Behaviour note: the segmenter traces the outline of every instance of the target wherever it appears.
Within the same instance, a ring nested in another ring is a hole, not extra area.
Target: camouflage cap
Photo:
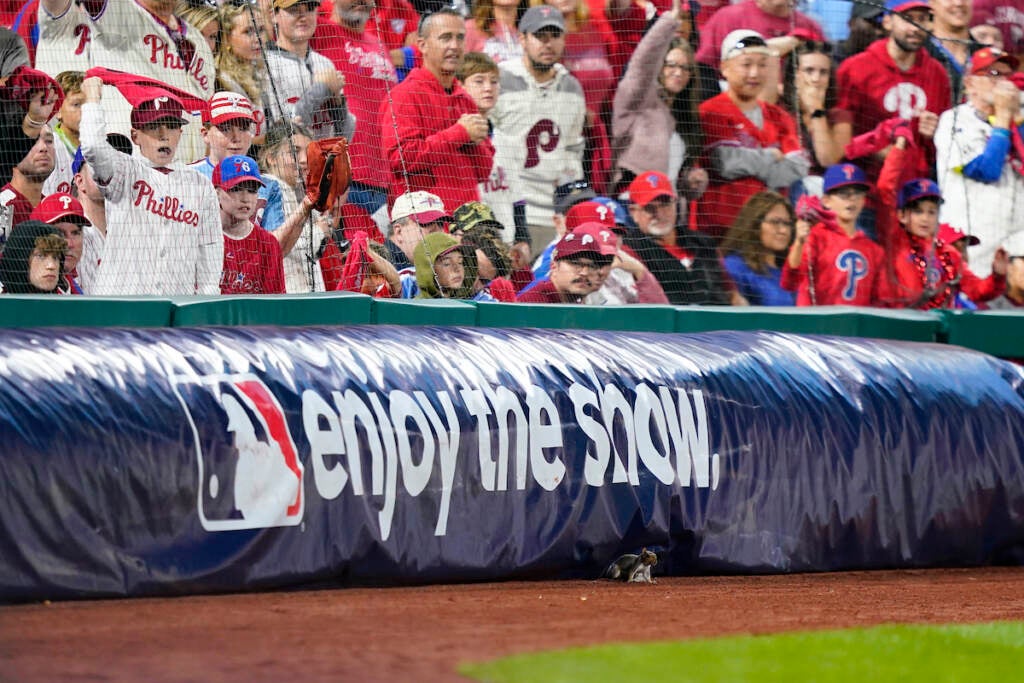
[[[505,228],[495,217],[491,208],[483,202],[477,201],[470,201],[458,207],[453,214],[454,224],[450,226],[453,231],[465,231],[477,226],[491,226],[500,232]]]

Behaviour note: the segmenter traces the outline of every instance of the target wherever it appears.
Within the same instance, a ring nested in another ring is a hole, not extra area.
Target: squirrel
[[[647,583],[654,584],[658,582],[651,575],[651,567],[657,564],[657,554],[643,547],[640,554],[624,554],[611,563],[605,571],[603,576],[609,579],[627,582]]]

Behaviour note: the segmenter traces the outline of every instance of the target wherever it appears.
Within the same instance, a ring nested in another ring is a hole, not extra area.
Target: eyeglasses
[[[688,64],[684,64],[669,62],[665,62],[663,65],[663,69],[671,71],[680,71],[688,73],[691,73],[695,71],[695,66]]]
[[[788,219],[776,218],[772,218],[770,219],[764,219],[763,223],[764,222],[773,227],[784,227],[791,230],[794,226],[794,222]]]
[[[645,212],[651,215],[655,215],[658,211],[675,205],[676,200],[667,196],[661,196],[644,205],[643,208]]]
[[[990,78],[996,79],[1009,77],[1012,73],[1012,71],[1000,71],[996,69],[990,69],[985,71],[977,75],[983,75]]]
[[[586,270],[593,272],[600,270],[601,266],[594,262],[590,261],[576,259],[568,260],[568,259],[561,262],[570,266],[578,272],[582,272]]]

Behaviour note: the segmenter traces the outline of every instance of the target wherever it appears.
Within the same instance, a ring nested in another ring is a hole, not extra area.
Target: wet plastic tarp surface
[[[647,545],[660,552],[662,573],[770,572],[1019,562],[1024,549],[1024,371],[1009,363],[958,347],[750,332],[697,335],[375,326],[335,328],[72,329],[6,330],[0,337],[0,601],[240,590],[324,582],[420,582],[522,577],[597,576],[613,556]]]

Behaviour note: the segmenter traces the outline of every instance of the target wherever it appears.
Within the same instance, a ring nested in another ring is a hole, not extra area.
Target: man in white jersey
[[[90,67],[90,45],[92,33],[91,21],[87,12],[81,5],[63,0],[44,0],[39,4],[37,21],[38,33],[38,42],[35,49],[35,68],[55,77],[61,72],[70,70],[83,72]]]
[[[494,144],[497,151],[496,161],[511,172],[518,173],[527,203],[527,220],[533,244],[540,247],[551,241],[555,234],[551,221],[553,211],[552,192],[560,184],[583,176],[584,128],[586,109],[582,86],[560,62],[565,48],[565,25],[563,15],[551,5],[541,5],[529,9],[522,17],[519,26],[524,53],[521,59],[499,63],[501,93],[489,116],[495,127]]]
[[[176,0],[78,0],[88,17],[91,33],[89,47],[90,65],[110,68],[157,80],[182,90],[204,101],[210,100],[215,90],[215,69],[214,58],[208,44],[199,31],[174,14]],[[203,157],[205,153],[201,132],[201,117],[190,113],[177,150],[177,160],[187,163]],[[131,105],[112,88],[107,88],[104,94],[104,108],[108,118],[109,132],[129,133]],[[42,11],[56,17],[69,12],[71,0],[42,0]]]
[[[106,140],[101,79],[92,76],[84,81],[82,89],[86,96],[80,128],[82,152],[105,199],[107,226],[104,250],[91,293],[98,295],[218,295],[223,258],[223,242],[218,199],[211,184],[193,170],[171,167],[181,135],[183,106],[173,95],[157,88],[121,85],[125,98],[136,103],[131,112],[131,135],[143,158],[121,155]]]

